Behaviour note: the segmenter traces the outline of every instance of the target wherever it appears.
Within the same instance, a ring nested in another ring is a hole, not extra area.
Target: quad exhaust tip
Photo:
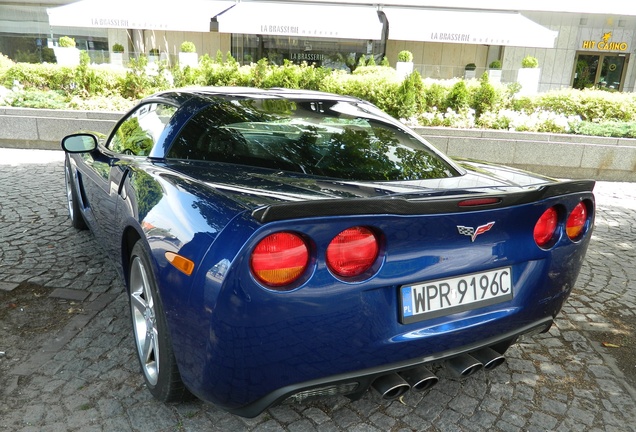
[[[434,386],[440,380],[426,367],[422,365],[413,368],[401,371],[397,373],[391,373],[379,377],[372,383],[372,387],[386,400],[393,400],[398,398],[409,390],[417,392],[422,392],[427,390]],[[505,362],[505,357],[490,347],[485,347],[473,352],[469,354],[464,354],[451,358],[444,362],[445,366],[451,373],[454,377],[462,379],[472,375],[482,369],[488,371],[492,370],[501,365]]]
[[[410,386],[412,390],[418,392],[422,392],[429,389],[435,385],[439,380],[437,376],[436,376],[425,367],[423,366],[412,369],[400,372],[399,374]]]
[[[472,356],[468,354],[463,354],[448,360],[445,364],[453,375],[458,378],[465,378],[475,373],[483,368],[483,364]]]
[[[410,386],[401,376],[396,373],[392,373],[390,374],[381,376],[373,382],[372,387],[386,400],[390,400],[397,399],[409,390]]]
[[[470,355],[478,361],[480,361],[483,365],[484,370],[490,371],[501,365],[505,362],[505,357],[496,351],[488,347],[486,347],[471,353]]]

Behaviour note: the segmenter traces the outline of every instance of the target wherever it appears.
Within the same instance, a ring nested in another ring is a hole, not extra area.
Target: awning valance
[[[377,13],[377,8],[368,6],[308,4],[290,3],[271,3],[241,2],[228,11],[217,17],[219,32],[227,33],[272,35],[308,37],[378,40],[382,39],[382,24]]]
[[[472,44],[513,46],[553,48],[558,32],[550,30],[534,22],[518,13],[482,11],[446,10],[384,7],[383,10],[386,15],[389,25],[388,40],[401,40],[430,42]]]
[[[50,26],[96,28],[115,28],[178,31],[209,32],[211,19],[234,5],[234,1],[176,0],[83,0],[63,6],[47,9]]]

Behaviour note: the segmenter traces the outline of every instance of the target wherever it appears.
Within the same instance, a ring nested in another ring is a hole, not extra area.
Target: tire
[[[77,194],[71,171],[68,155],[65,159],[65,179],[66,189],[67,205],[70,219],[73,227],[79,230],[86,230],[88,227],[81,213]]]
[[[176,402],[191,399],[191,395],[185,387],[180,376],[167,328],[165,316],[158,293],[157,287],[149,258],[141,243],[137,242],[132,250],[129,273],[129,300],[132,320],[134,341],[138,358],[146,384],[152,395],[158,400],[164,402]]]

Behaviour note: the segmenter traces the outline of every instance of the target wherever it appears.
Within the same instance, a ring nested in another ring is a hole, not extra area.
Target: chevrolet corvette
[[[409,128],[368,102],[352,97],[302,90],[209,87],[165,91],[146,98],[122,118],[107,136],[83,132],[64,137],[66,193],[71,224],[78,229],[89,228],[118,268],[129,299],[133,339],[146,386],[161,401],[178,401],[193,395],[240,416],[254,417],[272,405],[314,397],[343,394],[355,401],[372,388],[386,399],[396,399],[408,391],[425,391],[447,373],[461,378],[493,369],[505,361],[505,351],[522,337],[548,331],[575,284],[593,230],[595,207],[592,180],[556,180],[507,167],[446,157]]]

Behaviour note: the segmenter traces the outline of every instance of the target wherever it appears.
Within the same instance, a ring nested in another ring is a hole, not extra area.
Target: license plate
[[[401,323],[406,324],[490,305],[512,299],[512,271],[510,267],[506,267],[489,271],[455,277],[424,282],[400,287],[401,309]]]

